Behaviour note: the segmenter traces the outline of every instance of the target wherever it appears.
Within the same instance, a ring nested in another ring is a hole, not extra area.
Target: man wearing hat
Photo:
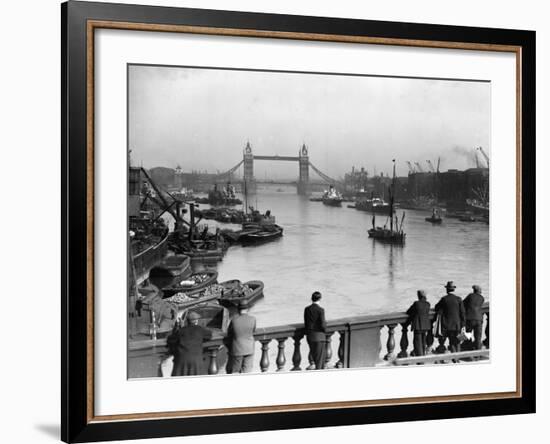
[[[315,364],[315,369],[318,370],[325,368],[326,346],[326,322],[324,309],[318,304],[321,299],[321,292],[315,291],[311,296],[312,304],[306,307],[304,311],[304,320],[306,336],[312,358]]]
[[[232,319],[228,329],[228,338],[230,342],[229,349],[229,357],[230,361],[227,369],[229,373],[247,373],[252,372],[255,341],[254,340],[254,333],[256,329],[256,319],[252,316],[248,314],[248,306],[241,301],[238,307],[239,313]]]
[[[449,281],[445,286],[447,293],[446,295],[442,297],[435,307],[435,311],[441,316],[441,322],[442,336],[449,339],[449,348],[451,352],[456,352],[460,351],[458,335],[465,325],[465,311],[463,302],[461,298],[453,293],[456,288],[453,281]]]
[[[484,298],[482,295],[481,287],[478,285],[472,285],[473,293],[471,293],[465,298],[464,302],[466,321],[466,331],[470,332],[473,331],[474,335],[474,346],[476,350],[481,350],[483,317],[482,307],[484,302]]]
[[[413,303],[407,311],[408,320],[414,333],[413,337],[414,355],[417,356],[421,356],[425,355],[427,346],[427,332],[431,329],[430,312],[430,304],[426,298],[426,294],[424,290],[418,290],[417,293],[418,300]]]
[[[187,325],[178,329],[174,328],[174,330],[167,339],[167,344],[169,349],[174,355],[174,364],[172,372],[172,376],[178,376],[197,375],[203,373],[203,343],[212,337],[212,332],[208,329],[203,327],[198,324],[200,317],[198,313],[191,311],[187,315]]]

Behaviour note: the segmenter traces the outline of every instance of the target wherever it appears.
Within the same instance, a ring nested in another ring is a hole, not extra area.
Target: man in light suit
[[[318,370],[325,368],[326,348],[326,323],[324,310],[319,304],[321,297],[321,293],[317,291],[312,294],[312,304],[306,307],[304,311],[304,317],[305,331],[308,344],[309,344],[311,356],[315,364],[315,369]]]
[[[247,373],[252,372],[255,341],[254,340],[254,333],[256,329],[256,319],[247,313],[248,309],[247,304],[239,303],[239,313],[232,319],[228,329],[228,337],[230,341],[229,350],[230,360],[228,368],[228,373]]]

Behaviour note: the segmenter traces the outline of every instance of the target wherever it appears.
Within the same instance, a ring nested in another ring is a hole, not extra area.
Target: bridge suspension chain
[[[217,176],[220,177],[228,176],[235,172],[243,163],[244,161],[244,159],[242,160],[230,169],[224,172],[218,174]]]
[[[344,184],[340,181],[336,180],[325,174],[316,167],[310,162],[309,161],[309,166],[324,180],[328,183],[331,184],[337,184],[343,186]]]

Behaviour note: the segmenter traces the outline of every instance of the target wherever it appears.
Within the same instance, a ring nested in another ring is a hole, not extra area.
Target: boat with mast
[[[406,235],[403,230],[403,225],[405,217],[405,212],[403,212],[400,223],[399,222],[397,215],[394,215],[395,185],[396,178],[395,159],[393,159],[393,173],[392,182],[389,188],[389,211],[388,215],[390,223],[390,229],[387,228],[387,223],[382,227],[377,227],[376,225],[375,212],[372,213],[372,228],[368,230],[369,237],[386,243],[397,244],[404,244]]]

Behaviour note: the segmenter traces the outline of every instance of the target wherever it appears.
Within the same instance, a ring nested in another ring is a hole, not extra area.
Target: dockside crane
[[[485,152],[481,146],[477,148],[480,151],[484,158],[486,162],[487,166],[487,168],[489,168],[490,162],[488,155]]]
[[[415,164],[418,170],[418,172],[423,173],[424,171],[420,164],[417,162],[415,162]]]

